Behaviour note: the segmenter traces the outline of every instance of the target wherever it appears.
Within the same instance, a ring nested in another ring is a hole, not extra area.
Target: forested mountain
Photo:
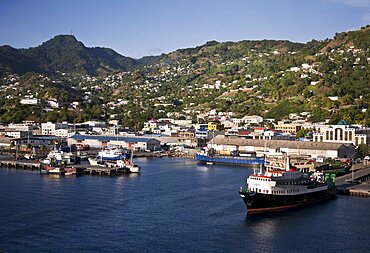
[[[64,72],[95,75],[120,70],[127,70],[131,69],[135,66],[141,65],[141,62],[148,63],[152,62],[157,57],[145,58],[141,60],[136,60],[132,58],[123,56],[113,50],[108,48],[96,47],[91,48],[85,47],[83,43],[78,41],[73,35],[58,35],[39,46],[27,49],[15,49],[9,46],[4,46],[0,47],[0,71],[4,73],[9,72],[21,74],[32,71],[46,73]]]
[[[203,119],[197,117],[203,112],[213,109],[224,112],[233,112],[236,117],[256,114],[268,118],[281,119],[288,118],[290,113],[308,115],[309,120],[316,122],[329,119],[332,124],[344,119],[351,123],[370,125],[370,25],[355,31],[337,33],[334,38],[319,41],[313,40],[305,44],[279,40],[224,42],[211,41],[194,48],[181,49],[156,57],[146,57],[136,60],[118,55],[113,50],[97,48],[87,48],[70,36],[59,36],[36,48],[17,50],[5,45],[0,51],[0,63],[8,69],[22,74],[32,67],[33,72],[22,75],[10,75],[6,78],[1,79],[0,120],[7,122],[28,119],[43,121],[47,120],[56,121],[66,120],[78,122],[90,119],[118,119],[125,125],[139,129],[143,122],[153,117],[167,117],[190,118],[197,122]],[[57,99],[61,105],[58,109],[44,110],[45,104],[32,107],[15,106],[23,96],[30,96],[46,101],[51,98]],[[79,103],[71,109],[71,102]],[[10,65],[2,59],[9,59]],[[55,73],[56,69],[65,73]]]

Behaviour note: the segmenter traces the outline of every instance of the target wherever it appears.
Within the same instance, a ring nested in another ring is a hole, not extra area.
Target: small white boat
[[[128,168],[131,173],[140,173],[140,167],[136,164],[130,164],[125,166],[127,167],[125,168]]]
[[[73,153],[69,152],[65,152],[56,150],[51,150],[45,159],[46,164],[49,160],[51,164],[52,162],[60,164],[74,164],[76,161],[76,157]]]
[[[131,173],[140,173],[140,167],[136,164],[133,162],[133,151],[132,149],[130,160],[125,160],[125,164],[126,168],[128,168],[129,169]]]
[[[122,169],[126,172],[131,173],[140,173],[140,167],[136,164],[135,164],[131,161],[124,159],[120,160],[114,161],[106,161],[105,164],[109,167],[116,167]]]
[[[88,160],[90,165],[95,166],[107,166],[107,164],[101,160],[102,159],[98,157],[94,158],[89,157]]]

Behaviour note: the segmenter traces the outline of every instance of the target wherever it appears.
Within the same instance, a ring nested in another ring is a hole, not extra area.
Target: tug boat
[[[61,166],[53,166],[45,164],[42,164],[41,168],[40,169],[40,173],[43,174],[49,174],[64,175],[65,173],[65,171],[63,167]]]
[[[132,159],[128,160],[124,159],[120,160],[114,161],[107,161],[105,162],[106,166],[111,167],[116,167],[121,169],[125,172],[130,173],[140,173],[140,168],[137,164],[133,163]]]
[[[256,169],[247,179],[247,184],[246,188],[240,187],[239,194],[243,200],[247,210],[247,214],[253,214],[269,212],[280,211],[292,208],[306,205],[322,201],[332,199],[336,197],[336,191],[334,183],[335,175],[316,172],[310,175],[300,172],[289,164],[289,156],[285,156],[283,160],[279,160],[266,161],[265,167],[261,166],[258,172]]]

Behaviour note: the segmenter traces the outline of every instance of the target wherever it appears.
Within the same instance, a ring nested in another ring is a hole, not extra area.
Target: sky
[[[211,40],[224,41],[256,40],[267,39],[281,39],[304,43],[314,39],[319,40],[333,37],[336,32],[355,30],[370,24],[370,0],[103,0],[0,0],[0,45],[9,45],[16,48],[27,48],[37,46],[59,34],[72,34],[80,41],[89,47],[101,46],[111,48],[123,55],[138,58],[145,56],[171,52],[178,49],[199,46]]]

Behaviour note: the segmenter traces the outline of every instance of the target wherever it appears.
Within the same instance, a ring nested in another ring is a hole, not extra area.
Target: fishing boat
[[[125,167],[128,168],[131,173],[140,173],[140,167],[138,165],[133,162],[134,151],[132,148],[131,153],[130,160],[125,160]]]
[[[265,166],[262,166],[247,178],[247,185],[245,188],[241,187],[238,193],[243,200],[248,214],[252,214],[285,210],[291,208],[297,207],[335,198],[336,192],[334,183],[335,175],[320,173],[305,174],[299,171],[290,165],[288,155],[281,159],[267,160]]]
[[[103,150],[98,153],[98,157],[102,159],[100,160],[107,161],[126,159],[129,159],[131,155],[127,150],[119,148],[113,147],[115,148],[107,148]]]
[[[132,159],[133,155],[132,154],[130,160],[126,159],[123,159],[115,161],[105,161],[105,164],[109,167],[117,167],[121,169],[125,172],[132,173],[140,173],[140,169],[139,165],[135,164]]]
[[[102,157],[97,157],[93,158],[89,157],[88,160],[90,165],[95,166],[106,166],[106,162],[105,162],[100,158]]]
[[[65,173],[65,169],[61,166],[53,166],[45,164],[41,164],[40,171],[41,174],[49,174],[64,175]]]
[[[47,157],[41,160],[44,164],[63,164],[65,165],[70,164],[74,164],[79,163],[77,156],[70,152],[66,152],[57,150],[53,150],[48,153]]]
[[[125,160],[125,167],[128,168],[131,173],[140,173],[140,169],[139,165],[135,164],[133,161],[133,155],[132,153],[130,160]]]

